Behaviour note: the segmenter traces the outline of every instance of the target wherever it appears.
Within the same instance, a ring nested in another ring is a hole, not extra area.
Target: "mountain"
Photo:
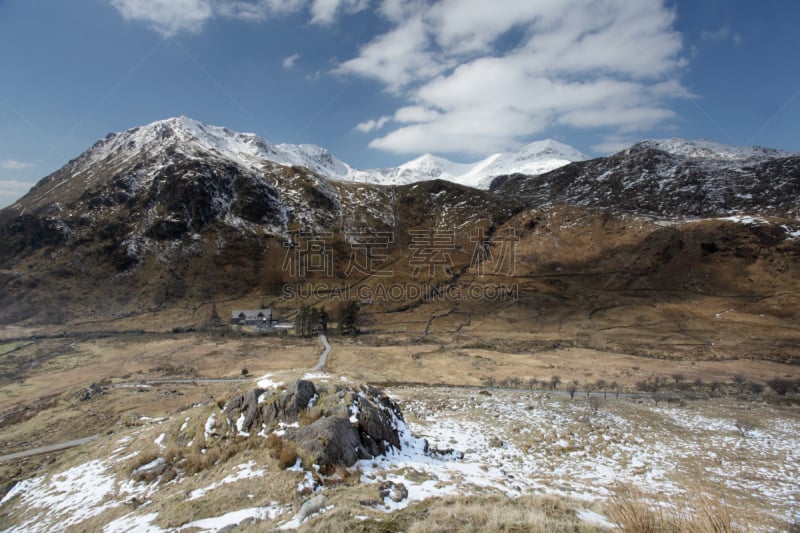
[[[368,305],[371,328],[402,318],[433,332],[432,316],[451,311],[479,321],[499,317],[523,331],[562,332],[565,325],[580,324],[581,332],[615,323],[599,320],[593,309],[622,307],[633,316],[672,321],[652,311],[653,293],[671,306],[702,301],[714,310],[722,298],[732,298],[738,311],[788,322],[799,316],[800,302],[773,295],[800,293],[800,225],[796,219],[798,157],[762,149],[724,151],[708,144],[679,141],[646,141],[610,157],[572,163],[538,176],[515,174],[495,179],[489,192],[441,179],[388,186],[329,177],[355,172],[319,147],[271,144],[258,138],[178,117],[107,137],[45,179],[14,205],[0,211],[0,323],[55,324],[173,312],[184,326],[200,325],[197,311],[209,302],[243,302],[243,309],[261,302],[292,312],[302,303],[327,303],[333,311],[342,298],[356,298]],[[532,144],[516,155],[498,155],[477,168],[426,155],[386,175],[390,182],[421,175],[462,176],[576,155],[550,141]],[[717,308],[692,325],[714,332]],[[761,348],[782,357],[795,354],[780,343]],[[443,287],[460,296],[478,294],[477,298],[440,299]],[[661,220],[676,215],[714,218],[699,221]],[[340,286],[357,288],[359,292],[336,296]],[[754,216],[728,217],[741,207]],[[312,291],[313,298],[293,292],[297,286]],[[633,342],[622,333],[607,342]],[[733,195],[744,204],[716,202]],[[389,286],[396,292],[380,296],[373,292]],[[513,291],[512,301],[497,297]]]
[[[800,207],[796,200],[800,194],[800,155],[758,147],[736,148],[705,141],[689,141],[681,139],[643,141],[608,157],[572,163],[539,176],[513,175],[497,177],[490,185],[491,191],[511,197],[524,198],[531,205],[565,204],[605,208],[651,216],[668,217],[681,216],[704,217],[726,216],[742,213],[755,213],[794,217],[800,213]]]
[[[488,235],[521,208],[516,201],[442,180],[389,187],[331,179],[319,170],[339,165],[326,151],[306,146],[271,145],[253,135],[237,134],[179,117],[107,136],[61,169],[40,181],[24,198],[0,212],[0,287],[0,322],[21,320],[58,321],[73,314],[104,316],[166,306],[181,301],[202,301],[225,295],[244,295],[254,290],[271,294],[297,279],[357,279],[365,273],[356,270],[348,273],[353,239],[368,239],[375,234],[385,235],[385,253],[393,262],[401,258],[414,230],[451,229],[453,266],[469,262],[470,237],[480,232]],[[286,266],[289,259],[300,261],[314,234],[323,236],[330,264],[320,271]]]
[[[165,160],[166,155],[177,153],[196,159],[207,154],[254,172],[259,172],[264,165],[273,164],[303,167],[323,177],[336,180],[389,185],[401,185],[436,179],[440,179],[487,190],[493,177],[513,173],[538,174],[586,157],[575,149],[552,140],[534,142],[515,153],[499,153],[473,164],[459,164],[429,154],[394,168],[363,170],[355,168],[337,159],[325,148],[309,144],[273,144],[251,133],[237,133],[222,127],[208,125],[182,116],[155,122],[120,133],[113,133],[95,144],[89,151],[67,165],[64,172],[58,172],[36,186],[39,195],[60,185],[62,176],[69,176],[74,184],[76,175],[84,178],[90,187],[95,179],[84,170],[98,164],[119,164],[145,153],[150,160]],[[140,173],[129,178],[128,188],[146,185],[150,177]],[[52,197],[60,197],[61,191]]]
[[[572,147],[550,139],[537,141],[524,146],[519,152],[494,154],[478,162],[465,164],[455,163],[446,159],[427,154],[394,168],[373,170],[354,170],[343,179],[389,185],[394,184],[405,184],[434,179],[441,179],[480,189],[488,189],[493,177],[515,173],[537,175],[547,172],[573,162],[588,159],[585,155]]]

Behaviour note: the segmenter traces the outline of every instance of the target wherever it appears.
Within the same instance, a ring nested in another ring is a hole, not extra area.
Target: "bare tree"
[[[656,407],[658,406],[659,402],[663,401],[667,399],[665,394],[660,392],[657,392],[653,394],[653,399]]]
[[[616,393],[616,397],[618,400],[620,392],[621,388],[618,382],[617,381],[613,381],[609,386]]]
[[[529,377],[527,384],[528,384],[528,388],[533,389],[535,389],[538,383],[539,383],[537,378],[533,377],[531,377],[530,379]]]
[[[577,380],[574,380],[568,384],[565,390],[569,393],[571,401],[573,398],[574,400],[574,396],[577,390],[578,383]]]
[[[671,376],[676,384],[678,384],[685,380],[685,376],[681,373],[673,373]]]
[[[737,392],[739,395],[743,392],[745,385],[747,381],[744,375],[740,374],[738,374],[734,376],[733,381],[736,386]]]
[[[561,378],[557,375],[551,377],[550,381],[550,385],[552,390],[557,390],[558,386],[561,382]]]
[[[608,398],[607,397],[607,395],[608,383],[603,379],[599,379],[595,382],[595,386],[596,390],[602,391],[604,395],[604,399]]]

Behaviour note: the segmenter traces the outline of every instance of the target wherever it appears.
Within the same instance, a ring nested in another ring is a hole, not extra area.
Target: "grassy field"
[[[670,520],[707,497],[724,504],[721,512],[736,517],[743,510],[754,529],[785,528],[800,519],[796,498],[798,422],[795,393],[782,397],[763,384],[773,378],[800,379],[800,366],[747,358],[660,359],[600,346],[591,348],[531,335],[499,335],[485,327],[469,335],[431,334],[422,336],[374,331],[356,338],[331,336],[333,348],[325,379],[382,384],[399,401],[414,432],[436,446],[466,451],[465,462],[455,465],[398,458],[393,464],[361,465],[358,475],[342,473],[340,481],[324,480],[329,510],[301,526],[310,530],[421,531],[432,528],[481,530],[553,530],[592,531],[605,528],[615,509],[643,502],[652,509],[659,500],[676,513],[647,520]],[[60,471],[79,479],[86,464],[95,465],[99,479],[108,479],[108,489],[94,505],[111,505],[77,527],[92,529],[109,522],[156,513],[150,523],[163,528],[185,525],[185,520],[220,517],[233,510],[253,510],[241,531],[287,523],[307,497],[307,474],[282,470],[265,443],[249,444],[224,453],[196,474],[178,473],[172,481],[135,482],[129,477],[136,467],[202,433],[201,425],[218,404],[249,385],[241,382],[204,382],[203,378],[238,378],[271,374],[282,382],[299,377],[315,364],[321,348],[316,339],[189,333],[129,333],[104,336],[85,334],[7,342],[0,360],[0,455],[95,434],[104,435],[97,443],[65,452],[0,463],[5,493],[19,480],[40,480],[33,493],[46,493],[52,481],[41,473]],[[411,491],[408,503],[391,510],[358,503],[375,499],[375,484],[388,480],[406,483]],[[655,402],[656,396],[625,397],[653,381],[670,394],[681,394],[682,403]],[[18,511],[0,510],[2,524],[23,524],[40,503],[31,499]],[[691,531],[693,526],[674,522],[670,531]],[[555,392],[551,390],[554,375],[560,379]],[[92,384],[99,393],[84,397]],[[485,513],[490,504],[503,512]],[[572,401],[566,391],[576,389]]]

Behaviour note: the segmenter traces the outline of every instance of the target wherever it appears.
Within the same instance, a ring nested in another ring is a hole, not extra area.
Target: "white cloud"
[[[206,22],[213,17],[224,17],[256,22],[309,9],[312,24],[331,24],[342,14],[351,14],[367,9],[370,0],[109,0],[125,19],[147,23],[155,30],[164,35],[172,35],[182,32],[196,33],[202,30]]]
[[[8,159],[0,161],[0,169],[15,170],[23,170],[31,167],[32,165],[29,163],[19,161],[12,159]]]
[[[308,0],[215,0],[213,6],[215,15],[231,18],[253,21],[261,21],[265,20],[271,16],[278,16],[296,12],[302,10],[308,2]]]
[[[298,59],[302,56],[300,55],[302,54],[296,53],[287,57],[282,60],[282,64],[283,68],[288,69],[293,68]]]
[[[356,13],[367,8],[370,0],[313,0],[310,8],[312,16],[311,22],[318,24],[330,24],[334,22],[339,14],[343,12],[350,14]]]
[[[171,35],[182,31],[195,32],[200,31],[205,23],[212,15],[212,9],[211,0],[111,0],[111,4],[118,10],[126,20],[143,21],[149,23],[153,29],[165,35]]]
[[[417,17],[403,22],[391,31],[378,37],[361,48],[359,56],[344,62],[335,71],[341,74],[353,74],[378,80],[394,91],[398,91],[412,82],[428,79],[440,73],[443,69],[438,60],[427,51],[430,41],[423,20]]]
[[[389,116],[383,116],[376,120],[372,119],[358,124],[355,129],[362,132],[366,133],[385,127],[383,126],[393,118]]]
[[[0,208],[13,204],[15,202],[30,190],[33,184],[28,182],[0,179]]]
[[[427,108],[420,106],[409,106],[398,109],[395,113],[394,118],[395,122],[406,123],[421,123],[433,121],[439,117],[440,113],[433,109]]]
[[[673,28],[675,13],[660,0],[602,0],[505,0],[501,6],[482,0],[442,0],[420,8],[410,17],[397,0],[385,0],[377,11],[392,23],[390,29],[362,47],[357,56],[341,63],[335,71],[377,80],[389,90],[407,101],[395,111],[394,121],[399,126],[369,144],[375,148],[402,153],[430,151],[483,154],[509,148],[556,125],[585,130],[643,131],[674,118],[668,100],[688,94],[675,77],[684,65],[682,36]]]
[[[732,31],[730,27],[724,26],[716,30],[705,30],[701,32],[701,39],[705,41],[715,42],[719,43],[727,41],[731,41],[737,44],[741,44],[742,38],[740,34]]]

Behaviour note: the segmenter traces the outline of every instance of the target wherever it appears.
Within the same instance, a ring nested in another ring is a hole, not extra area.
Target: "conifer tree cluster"
[[[342,310],[338,323],[338,329],[340,334],[345,335],[354,335],[358,334],[358,321],[360,306],[356,301],[352,300],[347,303],[347,304]]]
[[[295,334],[298,336],[309,337],[321,333],[326,333],[329,320],[329,315],[323,305],[319,308],[303,305],[296,315],[294,323]]]

